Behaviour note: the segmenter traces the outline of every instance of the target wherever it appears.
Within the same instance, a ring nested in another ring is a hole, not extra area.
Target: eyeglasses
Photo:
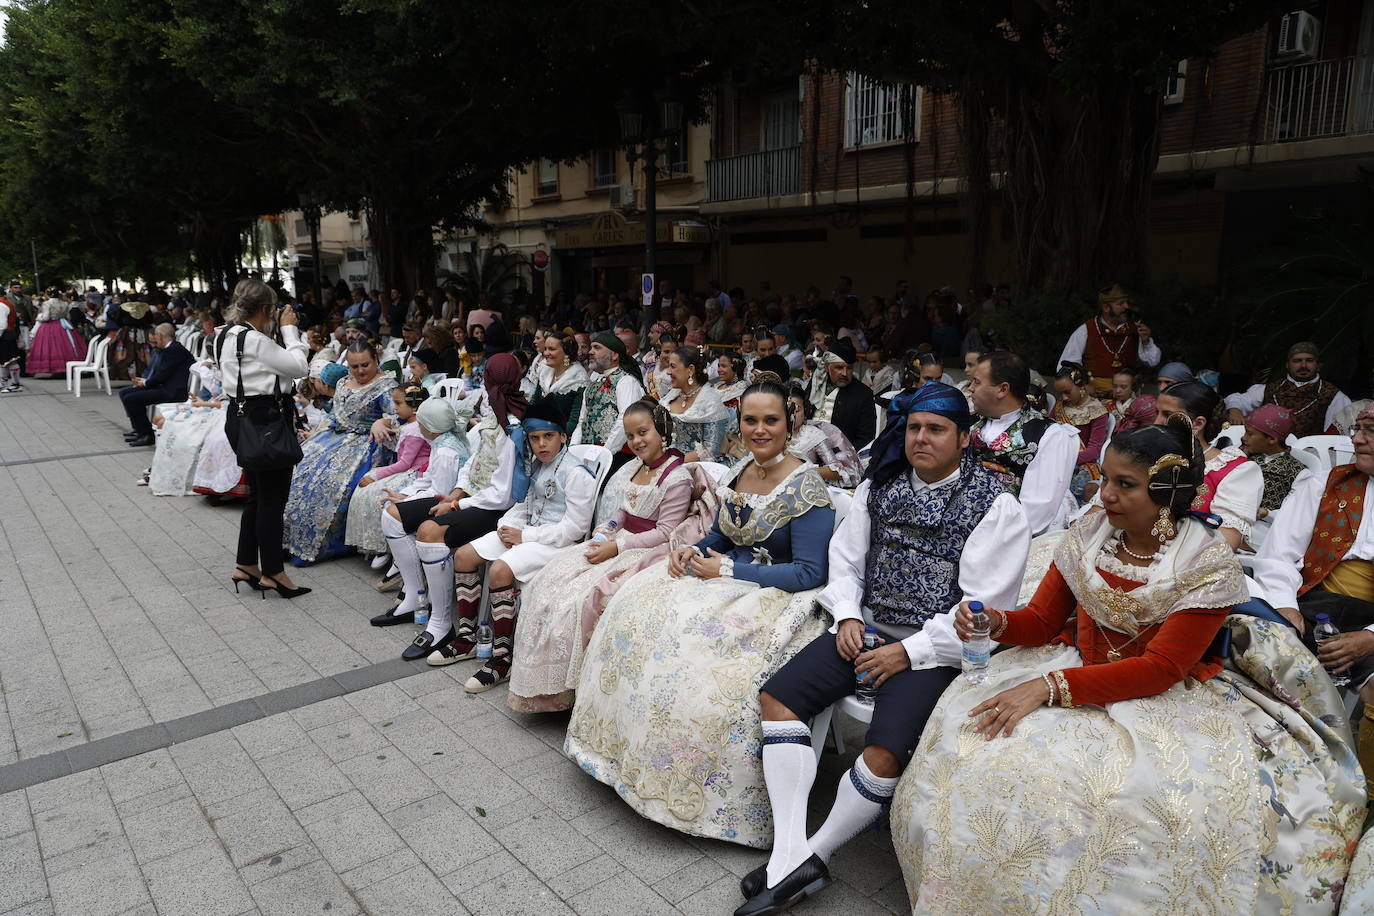
[[[1348,427],[1347,434],[1353,439],[1362,434],[1367,437],[1374,438],[1374,425],[1364,424],[1365,425],[1358,424]]]

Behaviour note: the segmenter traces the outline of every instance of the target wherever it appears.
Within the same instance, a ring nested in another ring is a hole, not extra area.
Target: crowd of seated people
[[[370,622],[399,629],[398,653],[438,667],[471,661],[470,693],[507,685],[506,701],[518,714],[567,714],[566,755],[642,815],[677,830],[769,851],[741,884],[740,914],[776,913],[829,884],[831,856],[886,810],[914,909],[925,912],[1036,910],[1047,900],[1094,911],[1335,912],[1342,898],[1374,903],[1374,849],[1360,844],[1368,794],[1362,765],[1374,766],[1374,533],[1360,523],[1374,468],[1374,411],[1321,378],[1317,345],[1293,344],[1283,380],[1222,397],[1212,374],[1161,361],[1163,346],[1123,308],[1120,286],[1103,290],[1099,313],[1068,335],[1067,358],[1041,376],[979,323],[1008,300],[995,293],[971,308],[940,290],[927,310],[904,294],[859,305],[845,284],[833,294],[756,298],[725,289],[703,301],[681,290],[649,313],[627,296],[557,297],[537,315],[423,290],[393,311],[356,292],[333,308],[299,301],[311,367],[295,388],[303,456],[292,475],[282,548],[297,567],[356,554],[380,572],[379,590],[399,590]],[[153,406],[156,446],[147,480],[152,495],[243,496],[244,477],[223,441],[224,411],[235,403],[217,371],[215,312],[187,307],[177,337],[194,357],[186,393]],[[824,825],[808,836],[806,813],[825,713],[861,683],[875,687],[863,749],[845,772]],[[978,682],[960,677],[961,652],[973,629],[972,600],[986,606],[997,651]],[[151,324],[148,359],[130,374],[161,379],[168,335]],[[1346,442],[1318,455],[1291,437],[1323,433]],[[1317,644],[1318,613],[1341,634]],[[1350,718],[1357,698],[1372,715]]]

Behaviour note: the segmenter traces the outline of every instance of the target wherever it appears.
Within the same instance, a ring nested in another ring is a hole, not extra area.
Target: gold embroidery
[[[1067,678],[1062,670],[1056,670],[1051,673],[1059,689],[1059,699],[1061,707],[1071,708],[1075,705],[1073,702],[1070,687]]]
[[[770,494],[766,504],[751,513],[748,522],[740,523],[731,509],[733,493],[728,487],[721,490],[721,506],[717,516],[721,532],[735,545],[750,546],[765,541],[773,532],[813,508],[831,506],[831,501],[828,489],[815,466],[804,466]]]

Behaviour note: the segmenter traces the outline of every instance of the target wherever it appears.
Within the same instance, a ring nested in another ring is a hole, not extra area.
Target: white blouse
[[[307,376],[309,369],[309,348],[295,325],[288,325],[281,328],[286,347],[278,346],[272,339],[251,327],[233,326],[224,332],[222,352],[218,336],[213,342],[214,350],[220,354],[220,365],[224,393],[231,397],[239,397],[240,364],[237,353],[237,337],[245,333],[242,368],[243,380],[243,395],[247,397],[273,394],[275,390],[289,392],[295,380]]]

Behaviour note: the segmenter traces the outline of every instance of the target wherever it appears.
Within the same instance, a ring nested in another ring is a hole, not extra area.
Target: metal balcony
[[[780,196],[800,191],[800,145],[711,160],[706,161],[706,202],[716,202]]]
[[[1277,68],[1270,71],[1266,88],[1265,142],[1280,142],[1374,133],[1374,54],[1341,59],[1314,61]]]

